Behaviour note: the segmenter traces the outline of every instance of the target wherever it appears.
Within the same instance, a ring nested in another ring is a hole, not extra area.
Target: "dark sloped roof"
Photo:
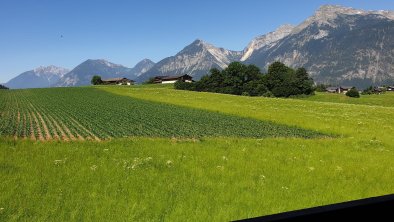
[[[336,90],[339,88],[337,87],[327,87],[326,89],[327,91]]]
[[[181,75],[171,76],[162,77],[161,79],[164,80],[169,80],[178,79],[182,77],[188,77],[193,78],[189,75],[185,74]]]
[[[101,80],[104,82],[113,82],[125,80],[129,81],[133,81],[135,80],[131,80],[126,78],[108,78],[110,79]]]

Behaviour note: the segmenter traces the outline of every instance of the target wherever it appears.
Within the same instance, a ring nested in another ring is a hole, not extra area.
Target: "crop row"
[[[188,137],[221,136],[252,137],[256,138],[265,137],[299,137],[310,138],[322,135],[317,132],[251,119],[166,104],[150,102],[112,94],[93,88],[54,88],[50,89],[12,90],[0,92],[0,135],[13,136],[17,138],[27,138],[43,140],[56,139],[66,140],[87,139],[103,139],[136,136],[161,137]]]

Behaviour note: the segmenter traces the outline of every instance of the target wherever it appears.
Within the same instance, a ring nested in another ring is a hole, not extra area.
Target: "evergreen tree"
[[[313,79],[309,77],[309,76],[305,68],[298,68],[296,71],[296,87],[299,89],[300,93],[300,94],[304,94],[307,95],[312,94],[314,90],[313,87]]]

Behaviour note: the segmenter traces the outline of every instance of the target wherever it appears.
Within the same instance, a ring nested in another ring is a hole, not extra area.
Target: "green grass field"
[[[354,104],[365,105],[380,106],[384,106],[393,107],[394,105],[394,92],[388,92],[381,94],[363,95],[362,94],[360,98],[355,98],[347,97],[347,96],[343,94],[329,93],[321,92],[317,92],[316,95],[308,97],[302,98],[300,99],[311,101],[329,102],[338,103],[343,103]]]
[[[291,138],[253,138],[249,135],[205,134],[199,137],[134,135],[130,138],[114,139],[102,141],[71,141],[65,142],[60,140],[44,141],[6,137],[0,138],[0,221],[81,221],[163,221],[225,221],[258,216],[381,195],[394,193],[393,139],[394,113],[394,103],[390,94],[362,98],[362,104],[349,104],[353,101],[328,101],[319,95],[302,100],[290,99],[259,98],[173,90],[169,87],[140,86],[128,87],[113,87],[105,86],[92,89],[135,101],[147,102],[161,106],[167,104],[171,107],[194,110],[193,112],[214,114],[224,118],[230,117],[271,123],[310,130],[335,137]]]

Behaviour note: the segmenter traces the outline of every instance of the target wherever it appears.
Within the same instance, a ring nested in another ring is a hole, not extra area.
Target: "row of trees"
[[[287,97],[295,95],[308,95],[313,94],[314,90],[313,85],[313,80],[309,76],[307,72],[304,68],[293,69],[280,62],[275,62],[269,66],[268,73],[263,74],[257,66],[253,65],[246,65],[239,62],[232,62],[225,70],[219,70],[215,68],[210,70],[210,74],[202,77],[200,81],[191,83],[181,82],[175,82],[175,88],[177,89],[212,92],[239,95],[277,97]]]

